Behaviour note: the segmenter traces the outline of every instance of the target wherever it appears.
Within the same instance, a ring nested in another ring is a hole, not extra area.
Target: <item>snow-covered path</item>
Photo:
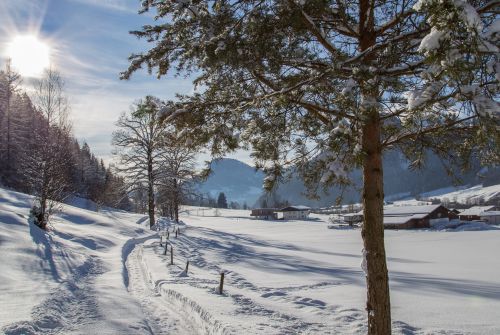
[[[123,212],[105,211],[98,213],[66,205],[63,212],[54,217],[53,228],[50,232],[45,232],[27,221],[31,198],[22,194],[0,189],[0,253],[3,257],[0,269],[0,333],[15,334],[152,334],[148,324],[148,320],[141,311],[140,304],[128,292],[125,283],[128,275],[124,269],[129,241],[142,241],[152,236],[150,232],[136,223],[142,216]]]
[[[204,324],[200,325],[195,316],[181,306],[179,306],[179,302],[164,294],[160,286],[153,283],[151,277],[142,260],[143,245],[136,245],[130,254],[127,259],[126,265],[128,269],[129,277],[129,292],[140,302],[142,310],[145,315],[149,325],[153,334],[190,334],[194,335],[199,334],[206,334],[202,330],[210,327]]]
[[[197,325],[194,329],[202,329],[201,334],[275,334],[308,333],[327,334],[338,333],[339,329],[328,329],[325,323],[318,318],[315,322],[304,321],[300,316],[288,313],[285,309],[277,307],[280,303],[294,304],[304,309],[304,313],[318,313],[331,317],[333,312],[334,318],[344,317],[346,313],[338,310],[330,310],[319,300],[293,295],[294,291],[306,289],[308,287],[291,287],[285,288],[286,293],[269,288],[257,288],[234,271],[226,271],[225,291],[221,296],[217,291],[218,283],[216,279],[221,270],[217,265],[209,265],[203,257],[197,253],[197,249],[193,248],[188,237],[181,236],[178,240],[173,238],[170,242],[174,247],[175,252],[179,252],[175,257],[174,265],[170,265],[170,254],[163,255],[163,247],[159,247],[159,242],[150,240],[143,245],[137,247],[134,253],[142,264],[142,272],[148,283],[165,299],[161,302],[162,306],[174,303],[177,309],[185,314],[193,316],[197,321]],[[186,274],[180,262],[184,262],[187,251],[190,255],[190,271]],[[363,327],[362,321],[363,317],[358,317],[359,326]],[[353,320],[352,311],[348,311],[349,317]],[[137,296],[145,296],[142,290]],[[316,286],[327,286],[327,282]],[[192,323],[184,319],[185,324]],[[202,243],[198,248],[204,248]]]

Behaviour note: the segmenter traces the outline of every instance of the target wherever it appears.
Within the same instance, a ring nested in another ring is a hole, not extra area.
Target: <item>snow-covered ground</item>
[[[18,193],[0,189],[0,254],[2,258],[0,270],[0,328],[2,333],[9,334],[150,334],[149,320],[144,318],[139,302],[127,292],[125,283],[128,276],[124,263],[134,245],[148,238],[152,233],[135,223],[144,216],[115,211],[108,211],[97,213],[66,205],[63,212],[54,218],[53,227],[50,233],[44,232],[32,224],[28,224],[29,208],[31,204],[31,197]]]
[[[0,268],[0,330],[7,334],[168,334],[362,334],[366,332],[364,273],[361,269],[361,240],[359,229],[328,229],[327,216],[315,215],[308,221],[262,221],[249,218],[249,211],[188,208],[183,212],[180,237],[171,233],[166,256],[157,235],[148,231],[143,215],[107,210],[98,213],[70,206],[57,216],[49,233],[42,232],[27,222],[31,197],[0,189],[0,253],[3,258]],[[500,268],[497,257],[500,253],[500,228],[493,226],[488,231],[437,231],[427,230],[405,231],[386,231],[387,254],[391,280],[392,306],[395,334],[500,334]],[[217,290],[221,272],[226,273],[223,294]],[[172,266],[170,250],[172,245],[174,254]],[[184,269],[189,259],[188,273]]]

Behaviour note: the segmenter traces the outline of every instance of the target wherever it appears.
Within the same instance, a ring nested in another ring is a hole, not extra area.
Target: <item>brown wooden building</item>
[[[472,208],[466,209],[459,213],[459,216],[460,220],[465,221],[481,220],[481,214],[484,212],[494,211],[499,210],[499,208],[495,206],[473,206]]]
[[[447,222],[451,219],[456,218],[456,214],[452,213],[445,207],[441,205],[424,205],[420,206],[386,206],[384,209],[384,229],[401,229],[424,228],[429,228],[435,224]]]
[[[410,206],[384,206],[384,229],[401,229],[424,228],[428,228],[435,224],[446,222],[458,218],[457,214],[452,212],[442,205],[426,205]],[[362,211],[357,213],[343,215],[343,222],[351,225],[353,221],[360,222],[364,219]]]
[[[279,209],[273,208],[258,208],[256,209],[252,209],[251,213],[250,215],[259,219],[271,220],[275,220],[279,217],[277,217],[277,212],[275,212]]]

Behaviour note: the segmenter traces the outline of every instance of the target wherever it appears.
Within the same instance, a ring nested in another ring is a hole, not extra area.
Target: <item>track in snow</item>
[[[93,290],[93,284],[96,277],[104,272],[102,261],[96,257],[91,256],[86,262],[77,268],[72,278],[60,284],[49,296],[49,297],[33,308],[31,320],[17,322],[6,326],[2,330],[5,335],[49,334],[65,334],[74,332],[81,326],[94,323],[98,319],[102,318],[98,309],[97,299]]]
[[[165,287],[167,283],[159,283],[155,286],[152,282],[151,277],[148,272],[142,261],[142,245],[137,245],[129,255],[126,261],[126,266],[129,274],[128,283],[129,283],[128,290],[139,302],[146,317],[152,333],[157,334],[211,334],[225,332],[221,326],[210,321],[202,310],[198,309],[186,299],[180,295]]]

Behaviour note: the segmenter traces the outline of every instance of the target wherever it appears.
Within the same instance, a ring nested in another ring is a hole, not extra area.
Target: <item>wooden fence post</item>
[[[165,240],[165,246],[164,250],[163,255],[166,255],[167,254],[167,250],[168,246],[167,242]]]
[[[163,246],[162,243],[162,235],[160,235],[160,247]]]
[[[169,231],[167,229],[167,240],[169,240]]]
[[[186,264],[185,273],[187,274],[188,273],[189,263],[189,259]]]
[[[219,290],[219,294],[222,294],[223,290],[224,276],[224,272],[221,273],[220,281]]]
[[[178,229],[175,229],[175,238],[179,237],[178,236]]]
[[[171,255],[171,265],[173,265],[173,249],[172,244],[170,249]]]

